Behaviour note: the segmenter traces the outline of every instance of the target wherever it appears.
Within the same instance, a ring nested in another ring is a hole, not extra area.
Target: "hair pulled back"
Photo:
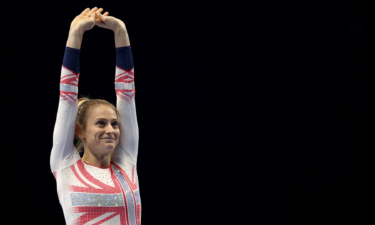
[[[86,128],[86,119],[90,112],[92,108],[93,108],[100,105],[106,105],[108,106],[115,111],[119,124],[120,122],[120,115],[117,109],[114,105],[107,101],[102,99],[91,99],[87,97],[82,97],[78,99],[78,109],[76,123],[81,129],[83,132]],[[75,145],[79,153],[82,153],[84,149],[84,144],[82,139],[80,139],[75,133],[75,140],[77,141]]]

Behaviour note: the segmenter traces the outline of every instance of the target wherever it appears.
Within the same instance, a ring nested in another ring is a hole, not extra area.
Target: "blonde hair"
[[[120,123],[120,115],[117,109],[114,105],[107,101],[102,99],[90,99],[87,97],[80,97],[78,101],[78,109],[76,123],[80,128],[83,132],[86,128],[86,119],[92,108],[96,106],[102,105],[106,105],[108,106],[115,111],[116,115],[117,115],[118,123]],[[76,143],[75,145],[79,153],[82,153],[84,150],[84,144],[82,139],[80,139],[75,133],[75,137]]]

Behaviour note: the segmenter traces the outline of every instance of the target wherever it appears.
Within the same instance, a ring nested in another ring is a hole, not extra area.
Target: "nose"
[[[109,125],[107,126],[106,127],[105,133],[106,132],[108,134],[114,134],[114,130],[112,126],[113,125]]]

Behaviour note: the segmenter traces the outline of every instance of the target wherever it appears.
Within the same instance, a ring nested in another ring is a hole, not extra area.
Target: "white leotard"
[[[120,114],[120,126],[121,133],[119,142],[114,151],[109,168],[101,168],[84,163],[73,143],[77,113],[77,101],[79,74],[79,60],[80,50],[67,47],[65,52],[60,81],[60,99],[53,136],[53,146],[50,161],[51,170],[56,178],[58,197],[64,213],[66,224],[71,225],[95,224],[110,225],[141,225],[141,206],[137,172],[136,167],[138,148],[138,127],[135,106],[134,70],[130,46],[126,47],[116,48],[117,60],[115,83],[115,87],[117,98],[117,108]]]

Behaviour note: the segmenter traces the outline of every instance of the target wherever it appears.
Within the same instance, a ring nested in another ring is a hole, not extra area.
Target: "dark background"
[[[16,93],[17,122],[15,126],[17,151],[11,173],[12,193],[18,193],[11,211],[16,219],[43,224],[65,224],[62,210],[58,202],[55,181],[49,166],[52,137],[59,99],[59,83],[62,61],[70,24],[74,17],[87,7],[101,7],[111,15],[124,21],[128,29],[136,71],[136,102],[140,136],[138,166],[142,203],[142,225],[255,224],[321,224],[363,220],[366,215],[364,188],[368,178],[364,174],[370,166],[363,163],[365,153],[373,149],[372,144],[374,129],[370,122],[374,114],[373,102],[371,97],[373,70],[369,71],[373,26],[369,19],[374,10],[362,1],[352,1],[348,3],[275,1],[260,1],[246,3],[207,1],[203,2],[185,1],[42,1],[16,5],[14,16],[21,25],[15,28],[13,43],[17,50],[14,80]],[[97,27],[84,34],[81,50],[79,95],[105,99],[115,104],[114,78],[116,57],[113,32]]]

